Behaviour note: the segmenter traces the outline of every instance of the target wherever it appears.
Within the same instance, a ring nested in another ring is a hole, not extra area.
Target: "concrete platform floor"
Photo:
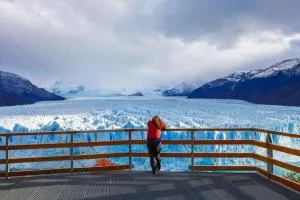
[[[67,174],[40,176],[20,178],[13,178],[9,180],[0,179],[0,200],[23,200],[47,199],[51,200],[68,199],[77,200],[81,199],[88,200],[97,199],[110,200],[114,199],[123,200],[197,200],[203,199],[207,200],[300,200],[300,194],[287,189],[266,179],[255,173],[174,173],[161,172],[159,175],[153,175],[149,172],[126,171],[126,172],[95,173],[93,174]]]

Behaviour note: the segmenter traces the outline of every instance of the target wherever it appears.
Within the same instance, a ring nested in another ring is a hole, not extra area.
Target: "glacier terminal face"
[[[237,100],[191,99],[176,97],[104,97],[102,98],[81,98],[55,102],[42,102],[31,105],[4,107],[0,107],[0,132],[8,133],[13,132],[48,131],[71,130],[85,130],[131,128],[146,128],[147,121],[155,115],[160,115],[170,127],[187,127],[191,128],[216,127],[229,127],[233,128],[244,127],[255,127],[300,134],[300,107],[294,107],[259,105]],[[194,136],[198,139],[256,139],[264,142],[266,136],[262,133],[244,132],[227,132],[218,131],[214,132],[197,132]],[[246,145],[195,145],[195,152],[255,152],[264,156],[266,152],[262,149]],[[69,135],[45,135],[43,136],[20,136],[11,137],[10,144],[64,143],[70,141]],[[198,165],[247,165],[252,164],[261,165],[263,164],[249,158],[239,159],[229,159],[197,158],[194,163]],[[75,142],[128,139],[127,133],[113,133],[88,133],[75,135]],[[50,149],[46,150],[33,150],[11,151],[11,158],[41,156],[68,155],[69,149]],[[26,163],[10,165],[11,170],[36,169],[64,167],[68,168],[70,164],[69,160],[62,162]],[[121,146],[75,148],[75,155],[86,154],[121,152],[128,151],[128,145],[119,145]],[[187,171],[191,161],[190,159],[162,158],[163,170],[168,171]],[[300,149],[300,140],[285,137],[273,136],[274,143],[294,148]],[[163,139],[191,139],[191,133],[182,131],[180,132],[163,132]],[[192,148],[188,145],[163,145],[162,152],[190,152]],[[299,157],[277,152],[274,153],[275,158],[298,165],[300,164]],[[148,158],[132,158],[136,170],[148,170],[150,165]],[[74,162],[76,167],[86,167],[95,165],[96,160],[83,160]],[[133,139],[146,139],[146,132],[133,132]],[[147,152],[145,145],[133,145],[132,149],[136,152]],[[116,158],[111,160],[118,164],[128,163],[128,158]],[[5,145],[5,138],[0,138],[1,145]],[[4,152],[0,152],[0,156],[4,159]]]

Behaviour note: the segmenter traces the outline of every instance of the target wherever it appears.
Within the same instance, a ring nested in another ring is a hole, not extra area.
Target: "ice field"
[[[43,102],[31,105],[7,107],[0,107],[0,132],[6,133],[15,132],[74,130],[114,129],[125,128],[145,128],[148,120],[155,115],[161,116],[167,123],[169,127],[186,127],[190,128],[205,127],[255,127],[300,134],[300,107],[294,107],[258,105],[236,100],[212,100],[165,97],[102,97],[98,98],[79,98],[56,102]],[[265,140],[265,134],[249,132],[236,132],[200,132],[195,135],[197,139],[250,139]],[[67,142],[70,138],[65,135],[46,135],[42,136],[31,136],[11,137],[10,144],[30,144]],[[233,146],[227,145],[200,145],[196,147],[196,152],[256,152],[260,154],[266,154],[262,149],[246,145]],[[263,164],[251,159],[230,159],[200,158],[195,160],[197,165],[234,165]],[[65,155],[69,155],[69,149],[50,149],[48,150],[34,150],[12,151],[10,155],[12,158],[21,157]],[[127,133],[104,133],[96,134],[75,134],[75,142],[84,141],[115,140],[128,139]],[[70,161],[56,162],[13,164],[9,167],[13,170],[30,169],[57,168],[70,167]],[[162,158],[163,171],[186,171],[190,163],[190,159]],[[128,145],[119,145],[121,146],[105,147],[75,148],[75,155],[94,153],[107,153],[128,151]],[[273,136],[274,143],[300,149],[300,140],[280,136]],[[190,152],[190,145],[162,145],[162,152]],[[163,139],[190,139],[190,132],[163,132]],[[273,151],[275,158],[299,165],[300,161],[299,157]],[[149,158],[133,158],[134,170],[141,170],[149,169]],[[84,160],[75,162],[75,167],[93,166],[97,160]],[[133,152],[146,152],[146,147],[142,145],[133,145]],[[128,158],[110,159],[117,164],[128,164]],[[133,133],[133,139],[146,139],[146,133]],[[6,139],[0,137],[0,142],[3,146]],[[0,156],[4,159],[4,152],[0,152]]]

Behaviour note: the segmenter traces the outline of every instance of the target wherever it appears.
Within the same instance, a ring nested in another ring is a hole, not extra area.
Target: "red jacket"
[[[148,127],[148,132],[147,139],[160,139],[161,137],[161,130],[165,130],[166,128],[166,124],[162,121],[161,120],[162,128],[162,129],[157,128],[153,122],[151,121],[150,121],[147,123]]]

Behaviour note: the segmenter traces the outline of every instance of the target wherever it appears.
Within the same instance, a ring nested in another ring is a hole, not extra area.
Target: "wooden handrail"
[[[273,174],[269,174],[268,172],[264,170],[259,167],[253,166],[189,166],[190,169],[196,171],[239,171],[256,171],[261,174],[269,178],[270,179],[282,184],[293,189],[297,191],[300,191],[300,184],[287,179]]]
[[[255,141],[254,139],[253,143],[255,146],[265,148],[270,148],[270,149],[282,152],[293,155],[300,156],[300,150],[295,149],[281,146],[279,145],[271,144],[267,144],[263,142]]]
[[[280,167],[293,171],[297,173],[300,173],[300,167],[296,166],[283,162],[274,159],[270,159],[264,156],[258,154],[252,153],[194,153],[193,156],[196,158],[206,157],[223,158],[253,158],[262,161],[262,162],[271,163]],[[74,160],[98,159],[100,158],[121,157],[126,157],[130,156],[135,157],[148,157],[148,153],[142,152],[140,153],[116,153],[102,154],[80,155],[74,156]],[[17,158],[9,159],[8,162],[10,163],[14,163],[37,162],[42,162],[57,161],[70,160],[70,156],[54,156],[52,157],[44,157],[22,158]],[[161,153],[161,157],[169,157],[188,158],[192,156],[193,155],[190,153]],[[4,159],[0,159],[0,164],[5,164],[6,160]]]
[[[206,157],[223,158],[248,158],[252,157],[253,153],[194,153],[194,156],[197,157]]]
[[[11,136],[28,136],[39,135],[60,134],[76,134],[97,133],[104,133],[115,132],[113,133],[120,132],[130,132],[128,131],[135,132],[144,132],[148,130],[146,129],[106,129],[104,130],[91,130],[75,131],[71,130],[67,131],[56,131],[36,132],[20,132],[4,133],[0,133],[0,137],[4,137],[9,134]],[[170,128],[163,131],[185,131],[190,132],[192,131],[197,132],[218,131],[222,131],[226,132],[231,131],[235,131],[239,132],[244,131],[256,132],[267,133],[283,136],[291,137],[296,138],[300,138],[300,134],[283,132],[264,129],[258,128]]]
[[[36,175],[47,174],[70,173],[70,168],[63,168],[61,169],[55,169],[37,170],[23,171],[19,171],[9,172],[9,177],[22,176]],[[97,172],[112,171],[129,170],[131,166],[127,165],[117,165],[115,166],[97,167],[76,168],[75,167],[74,172]],[[5,177],[5,173],[0,173],[0,177]]]
[[[196,145],[253,145],[253,140],[195,140],[194,143]]]
[[[76,131],[37,132],[21,133],[0,133],[0,137],[6,137],[6,146],[0,146],[0,151],[6,151],[6,155],[5,159],[0,159],[0,164],[6,164],[6,173],[0,173],[0,177],[18,176],[54,173],[81,172],[130,169],[132,168],[131,159],[133,157],[148,157],[148,153],[144,152],[132,152],[131,145],[146,145],[146,140],[132,140],[131,133],[134,132],[141,132],[148,131],[145,129],[120,129],[116,130],[98,130]],[[261,173],[265,173],[266,172],[255,166],[193,166],[194,162],[194,158],[210,157],[213,158],[252,158],[267,163],[271,166],[275,165],[295,172],[300,174],[300,167],[289,164],[275,159],[271,156],[267,157],[253,153],[211,153],[195,152],[195,145],[251,145],[264,148],[272,153],[273,150],[282,152],[297,156],[300,156],[300,150],[273,144],[272,141],[268,143],[257,141],[253,139],[249,140],[199,140],[195,139],[195,132],[226,131],[244,131],[266,133],[270,141],[270,134],[272,134],[294,138],[300,138],[300,134],[287,133],[269,130],[253,128],[171,128],[164,131],[186,131],[191,133],[191,139],[185,140],[162,140],[162,144],[171,145],[191,145],[191,152],[180,153],[180,152],[166,152],[161,153],[161,157],[191,158],[191,170],[232,170],[236,171],[241,170],[256,170]],[[67,134],[71,135],[71,139],[68,143],[42,144],[32,144],[10,145],[9,142],[9,138],[13,136],[51,135],[49,134]],[[62,161],[66,161],[67,160],[71,161],[71,167],[66,169],[41,170],[33,171],[9,172],[9,164],[18,163],[39,162]],[[49,149],[52,148],[70,148],[70,155],[62,156],[41,157],[19,158],[9,158],[9,151],[14,150],[43,149]],[[98,167],[86,168],[74,168],[73,160],[81,160],[105,158],[115,158],[118,157],[129,157],[129,165],[122,165],[112,166],[105,168]],[[125,132],[130,134],[128,140],[101,141],[85,142],[74,142],[74,134],[99,133],[112,133],[110,132],[118,133]],[[113,145],[129,145],[129,152],[83,155],[74,155],[74,148],[102,146],[111,146]],[[267,175],[277,180],[283,180],[274,175],[270,176],[271,170],[268,170]],[[290,185],[294,187],[293,183],[287,182]]]
[[[194,145],[254,145],[258,147],[266,148],[270,148],[274,150],[293,155],[300,156],[300,150],[290,148],[272,144],[267,144],[263,142],[252,140],[193,140],[162,140],[162,144],[192,145],[194,141]],[[62,148],[70,148],[72,143],[57,143],[55,144],[39,144],[17,145],[12,145],[8,146],[8,150],[18,150],[39,149]],[[129,140],[118,140],[114,141],[107,141],[87,142],[83,142],[73,143],[73,147],[84,147],[101,146],[124,145],[128,145],[130,142]],[[146,140],[131,140],[131,143],[137,145],[146,144]],[[0,146],[0,150],[5,150],[7,146]]]
[[[72,158],[69,156],[53,156],[49,157],[40,157],[24,158],[16,158],[10,159],[7,161],[11,164],[12,163],[20,163],[37,162],[43,162],[58,161],[62,161],[69,160]]]
[[[130,156],[135,157],[148,157],[148,153],[144,152],[138,152],[140,153],[134,152],[136,153],[118,153],[98,154],[94,154],[78,155],[74,156],[74,160],[85,160],[92,159],[107,158],[122,157],[126,157]],[[61,161],[66,160],[70,160],[71,156],[49,156],[47,157],[43,157],[21,158],[17,158],[9,159],[8,161],[10,164],[15,163],[38,162]],[[197,158],[205,157],[224,158],[247,158],[253,157],[253,153],[194,153],[194,157]],[[175,152],[173,153],[161,153],[161,157],[170,157],[185,158],[189,158],[191,157],[191,153],[181,153]],[[4,159],[0,159],[0,164],[3,164],[7,161]]]
[[[74,156],[74,160],[82,160],[95,159],[104,158],[125,157],[131,156],[134,157],[149,157],[148,153],[144,152],[135,152],[131,153],[116,153],[96,154],[92,154],[78,155]],[[217,158],[255,158],[259,155],[256,154],[250,153],[194,153],[193,157],[198,158],[206,157]],[[42,162],[57,161],[70,160],[70,156],[49,156],[45,157],[41,157],[21,158],[13,158],[8,160],[9,163],[16,163],[37,162]],[[190,158],[192,154],[190,153],[183,153],[175,152],[173,153],[161,153],[161,157],[171,157],[186,158]],[[0,159],[0,164],[3,164],[7,161],[4,159]],[[263,158],[267,159],[266,157]]]
[[[8,146],[8,149],[11,150],[21,150],[38,149],[43,149],[60,148],[70,148],[71,146],[71,144],[69,143],[55,143],[53,144],[37,144],[21,145],[12,145]]]
[[[232,158],[241,158],[252,157],[252,153],[194,153],[193,156],[196,157],[200,158],[203,157],[207,157]],[[192,155],[192,153],[181,153],[175,152],[173,153],[161,153],[161,157],[171,157],[186,158],[190,158]],[[148,153],[139,152],[137,153],[131,153],[131,156],[134,157],[147,157],[149,156]]]
[[[280,167],[286,169],[293,171],[297,173],[300,173],[300,167],[293,165],[283,162],[273,159],[271,159],[267,157],[257,154],[253,154],[253,158],[254,158],[263,162],[270,163]]]
[[[146,140],[116,140],[114,141],[107,141],[85,142],[75,142],[73,143],[73,147],[83,147],[102,146],[123,145],[133,144],[137,145],[146,144]],[[39,149],[60,148],[69,148],[71,147],[71,143],[61,143],[49,144],[45,143],[47,144],[39,144],[17,145],[12,145],[8,146],[9,150],[16,150],[35,149]],[[194,144],[199,145],[210,144],[210,145],[214,144],[216,145],[225,144],[229,145],[246,144],[250,145],[253,144],[253,140],[194,140]],[[184,145],[191,145],[193,142],[193,140],[162,140],[162,144],[166,144],[171,145],[169,144]],[[0,146],[0,150],[5,150],[6,146]]]
[[[270,179],[280,183],[288,187],[295,189],[296,191],[300,191],[300,184],[287,179],[282,177],[277,176],[273,174],[271,174],[264,170],[258,167],[257,168],[257,172],[269,178]]]
[[[283,132],[270,130],[265,129],[261,129],[255,128],[253,130],[256,132],[268,133],[276,135],[285,136],[295,138],[300,138],[300,134],[290,133]]]

